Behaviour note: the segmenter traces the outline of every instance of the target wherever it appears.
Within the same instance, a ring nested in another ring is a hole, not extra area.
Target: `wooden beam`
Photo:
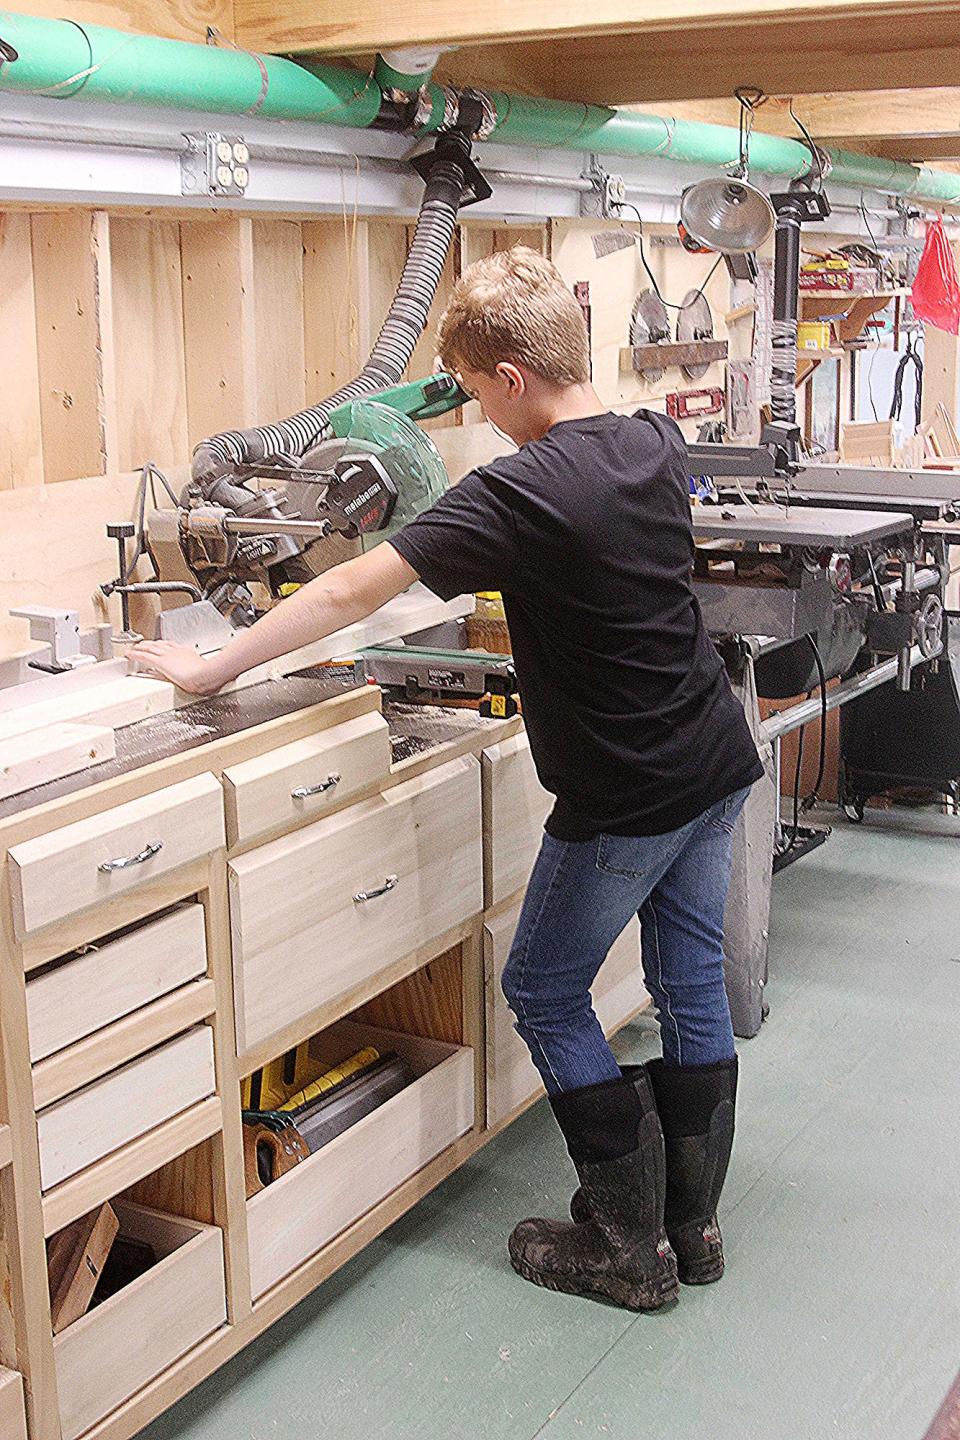
[[[39,379],[30,219],[28,214],[8,212],[0,215],[0,272],[3,276],[3,293],[0,299],[0,353],[14,360],[7,368],[0,398],[0,490],[42,483],[43,473]]]
[[[950,40],[960,16],[960,0],[794,0],[787,11],[768,0],[611,0],[599,0],[586,11],[579,0],[529,0],[521,6],[506,0],[480,0],[470,7],[444,0],[425,6],[418,0],[373,0],[361,6],[345,7],[340,0],[288,0],[281,9],[271,0],[236,0],[237,40],[243,47],[263,50],[362,55],[379,48],[417,44],[494,47],[506,56],[520,88],[538,94],[538,84],[522,84],[524,71],[539,82],[553,78],[548,92],[556,97],[605,103],[730,95],[737,84],[759,84],[770,94],[821,92],[825,75],[839,88],[852,91],[902,87],[904,76],[916,75],[927,87],[960,84],[960,49]],[[551,58],[545,74],[544,50]],[[854,25],[857,45],[849,44]]]
[[[235,0],[237,40],[244,45],[256,44],[268,48],[335,50],[346,53],[415,44],[464,45],[569,36],[579,41],[588,37],[689,31],[690,27],[745,28],[753,36],[758,26],[780,19],[784,7],[759,0],[640,0],[596,0],[586,12],[580,0],[527,0],[520,6],[509,0],[478,0],[469,6],[444,0],[425,6],[418,0],[369,0],[362,6],[344,7],[340,0],[288,0],[279,12],[272,0]],[[814,31],[817,24],[863,22],[879,16],[899,20],[902,39],[905,16],[918,18],[932,11],[942,40],[949,39],[947,16],[958,8],[949,0],[825,0],[792,0],[790,11]]]
[[[908,138],[860,142],[854,147],[888,159],[920,164],[934,163],[940,168],[943,161],[960,159],[960,133],[951,136]]]
[[[901,88],[866,92],[830,92],[768,97],[755,113],[756,131],[794,138],[800,133],[790,111],[791,102],[797,114],[816,139],[842,147],[860,149],[872,141],[881,143],[902,138],[943,140],[947,136],[956,150],[960,133],[960,87],[950,86],[910,90]],[[670,107],[675,118],[737,126],[740,107],[735,97],[680,101]],[[657,113],[662,107],[647,102],[628,107],[639,113]]]
[[[4,8],[10,11],[37,16],[101,25],[181,40],[204,42],[208,26],[216,27],[226,38],[233,39],[233,8],[231,0],[5,0]]]
[[[938,5],[893,13],[889,7],[862,5],[806,7],[801,17],[793,4],[787,13],[745,5],[736,20],[653,31],[648,35],[614,43],[607,37],[587,37],[580,44],[562,38],[554,43],[554,94],[558,97],[612,105],[638,101],[658,102],[730,96],[738,85],[755,84],[771,95],[820,94],[826,78],[837,91],[858,92],[903,88],[905,77],[915,76],[925,89],[960,85],[960,49],[948,37],[956,32],[960,6],[951,15]],[[855,27],[856,44],[850,44],[851,26]]]

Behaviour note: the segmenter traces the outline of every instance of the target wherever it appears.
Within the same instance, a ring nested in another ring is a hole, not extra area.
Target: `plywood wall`
[[[277,419],[322,398],[357,373],[380,328],[401,273],[412,231],[406,222],[338,216],[306,221],[230,216],[115,215],[74,209],[41,213],[0,212],[0,338],[9,378],[0,391],[0,491],[133,470],[151,459],[161,466],[187,464],[193,447],[210,433]],[[544,249],[547,228],[517,230],[470,225],[453,247],[425,333],[414,355],[410,374],[422,374],[433,366],[439,317],[464,263],[520,238]],[[452,415],[431,423],[440,427],[463,424],[464,416]]]
[[[551,256],[570,286],[585,282],[589,285],[594,383],[603,401],[619,409],[641,406],[663,412],[667,393],[716,387],[726,391],[726,364],[714,363],[703,377],[691,382],[676,366],[667,368],[661,380],[652,384],[636,373],[620,370],[620,351],[628,345],[631,312],[636,296],[651,286],[636,245],[598,257],[594,248],[594,236],[603,230],[624,230],[617,222],[575,220],[552,222]],[[679,305],[689,291],[702,285],[713,268],[717,256],[690,255],[675,243],[659,245],[654,241],[662,236],[676,242],[676,232],[667,226],[644,226],[646,256],[665,301]],[[730,308],[730,283],[725,266],[718,265],[704,291],[712,311],[715,338],[728,340],[732,354],[742,353],[735,347],[744,343],[749,354],[749,327],[728,331],[725,317]],[[691,439],[696,436],[696,421],[683,424]],[[677,311],[669,311],[672,327],[676,325]]]

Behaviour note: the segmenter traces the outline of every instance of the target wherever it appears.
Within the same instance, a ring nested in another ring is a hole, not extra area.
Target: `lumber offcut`
[[[114,758],[116,750],[114,732],[108,726],[59,723],[42,729],[4,737],[0,757],[0,800]]]

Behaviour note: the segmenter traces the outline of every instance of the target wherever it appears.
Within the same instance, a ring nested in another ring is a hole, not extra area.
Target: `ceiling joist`
[[[755,129],[772,134],[799,138],[800,130],[790,111],[791,105],[814,139],[824,145],[865,152],[892,159],[924,163],[960,158],[960,87],[897,89],[863,93],[822,93],[768,98],[755,112]],[[739,104],[732,96],[725,99],[679,102],[670,106],[670,113],[678,118],[729,125],[738,124]],[[638,105],[636,110],[658,112],[657,105]]]

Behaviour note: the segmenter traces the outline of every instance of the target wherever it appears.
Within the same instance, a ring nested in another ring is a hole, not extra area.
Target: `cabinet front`
[[[229,867],[238,1049],[242,1055],[295,1023],[356,990],[377,973],[482,910],[482,871],[479,767],[474,757],[463,757],[232,861]]]

